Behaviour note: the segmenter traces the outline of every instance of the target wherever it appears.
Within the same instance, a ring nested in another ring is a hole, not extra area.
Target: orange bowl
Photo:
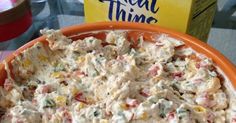
[[[134,37],[141,33],[145,36],[150,39],[150,34],[158,34],[162,33],[167,34],[172,37],[178,39],[182,40],[185,44],[193,49],[197,52],[205,55],[213,60],[216,64],[224,73],[231,82],[235,89],[236,89],[236,67],[225,57],[218,51],[211,47],[205,43],[197,39],[185,34],[170,30],[162,27],[145,24],[138,23],[122,22],[100,22],[98,23],[92,23],[88,24],[76,25],[68,27],[61,29],[64,35],[76,38],[77,34],[85,33],[89,34],[91,33],[87,33],[92,31],[113,30],[138,30],[131,33],[129,35],[130,37]],[[40,42],[47,43],[46,38],[43,36],[33,40],[20,48],[6,58],[5,61],[8,63],[10,63],[12,59],[26,49],[32,46],[37,42]],[[2,85],[7,75],[6,74],[3,63],[1,63],[0,66],[0,85]],[[103,35],[97,35],[101,37]],[[148,32],[150,33],[145,33]]]

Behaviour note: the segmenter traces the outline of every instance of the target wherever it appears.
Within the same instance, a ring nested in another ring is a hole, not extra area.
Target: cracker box
[[[84,0],[85,8],[85,22],[112,21],[125,21],[146,23],[151,24],[155,24],[189,34],[202,40],[206,42],[211,27],[215,12],[216,8],[216,0]]]

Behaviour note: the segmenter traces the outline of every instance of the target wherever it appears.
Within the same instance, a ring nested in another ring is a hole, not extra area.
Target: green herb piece
[[[54,72],[65,71],[66,71],[65,67],[66,66],[61,63],[56,63],[54,66]]]
[[[100,114],[97,110],[93,113],[95,117],[99,116],[99,114]]]
[[[56,106],[56,102],[55,104],[54,100],[50,99],[45,99],[44,104],[44,106],[42,107],[47,108],[51,108]]]
[[[159,106],[159,112],[160,110],[159,115],[161,118],[165,118],[166,117],[165,110],[165,105],[160,103],[158,106]]]
[[[172,87],[175,91],[179,91],[179,87],[178,83],[172,83]]]
[[[89,43],[92,43],[94,41],[91,39],[90,38]]]
[[[177,115],[180,119],[181,118],[188,116],[188,115],[190,111],[186,109],[182,108],[178,108],[177,111]]]
[[[138,44],[139,46],[142,42],[142,40],[140,36],[138,39]]]

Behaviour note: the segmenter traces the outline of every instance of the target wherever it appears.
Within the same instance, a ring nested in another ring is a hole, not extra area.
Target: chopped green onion
[[[66,66],[61,63],[56,63],[54,66],[54,72],[65,71],[66,71],[65,67]]]
[[[97,110],[93,113],[95,117],[99,116],[99,114],[100,114]]]
[[[44,106],[42,107],[47,108],[51,108],[56,106],[56,102],[55,104],[54,100],[50,99],[45,99],[44,104]]]
[[[188,116],[188,115],[190,111],[188,109],[178,108],[177,111],[177,116],[180,118]]]
[[[92,43],[94,41],[91,39],[90,38],[89,43]]]

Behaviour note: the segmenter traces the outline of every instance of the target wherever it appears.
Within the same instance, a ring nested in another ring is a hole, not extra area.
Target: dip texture
[[[155,42],[151,42],[140,36],[135,42],[126,37],[127,31],[106,31],[106,36],[103,41],[94,37],[87,37],[81,40],[73,41],[57,30],[42,30],[41,33],[47,37],[48,45],[39,42],[27,49],[18,56],[9,64],[5,64],[5,68],[8,74],[3,87],[0,88],[0,103],[1,123],[107,123],[170,123],[222,123],[229,122],[236,123],[236,111],[234,91],[225,83],[230,83],[213,61],[201,54],[197,53],[181,41],[162,34],[156,37]]]

